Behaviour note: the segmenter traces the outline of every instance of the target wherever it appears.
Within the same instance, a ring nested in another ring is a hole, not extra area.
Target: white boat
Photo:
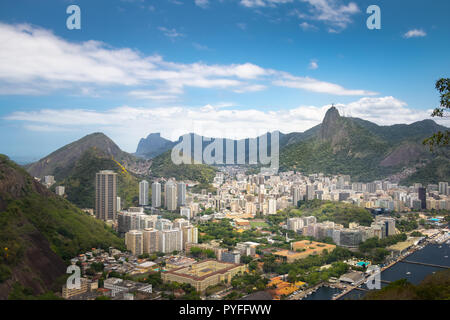
[[[408,272],[405,273],[408,275],[410,275],[412,273],[408,271]]]

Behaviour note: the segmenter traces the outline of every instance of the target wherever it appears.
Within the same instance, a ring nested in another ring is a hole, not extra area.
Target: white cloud
[[[195,0],[195,4],[200,7],[203,8],[207,8],[209,4],[209,0]]]
[[[414,30],[410,30],[404,34],[405,39],[406,38],[421,37],[425,37],[427,34],[424,30],[420,29],[412,29]]]
[[[170,38],[184,37],[184,34],[183,34],[179,32],[174,28],[168,29],[170,28],[162,27],[158,27],[159,30],[163,32],[164,35]]]
[[[314,70],[318,69],[319,65],[318,67],[318,61],[316,60],[311,60],[309,65],[309,69]]]
[[[338,33],[348,27],[348,25],[352,23],[352,16],[360,12],[360,10],[355,2],[350,2],[346,5],[340,0],[299,0],[307,5],[306,10],[300,10],[297,8],[291,10],[290,14],[302,20],[307,20],[320,21],[330,26],[327,30],[331,33]],[[300,27],[304,30],[308,30],[310,29],[315,30],[317,27],[305,21],[300,24]]]
[[[291,3],[294,1],[292,0],[241,0],[240,3],[243,6],[251,8],[258,7],[275,6],[273,5],[280,4]]]
[[[299,24],[300,28],[301,28],[305,31],[310,30],[317,30],[319,29],[315,26],[311,24],[306,22],[303,22]]]
[[[102,111],[96,111],[84,109],[75,109],[59,110],[45,109],[37,111],[23,112],[15,112],[6,116],[3,120],[12,121],[18,121],[23,124],[25,129],[35,131],[79,131],[84,134],[96,131],[103,131],[127,151],[134,152],[140,138],[146,136],[151,132],[160,132],[165,137],[175,141],[180,135],[190,132],[194,132],[205,136],[235,138],[255,137],[268,131],[280,130],[285,133],[294,132],[302,132],[320,123],[330,105],[320,106],[302,106],[285,110],[276,109],[268,110],[251,109],[245,110],[238,109],[228,102],[217,105],[206,105],[202,107],[183,107],[177,106],[161,108],[142,108],[125,106]],[[345,104],[338,103],[334,105],[340,110],[341,115],[363,118],[381,125],[390,125],[398,123],[410,123],[430,118],[431,110],[416,110],[408,108],[406,103],[390,96],[377,98],[371,97],[365,97],[353,102]]]
[[[341,95],[369,95],[369,91],[346,89],[339,85],[320,80],[295,76],[285,72],[264,68],[248,62],[244,63],[223,65],[198,62],[189,64],[166,61],[160,55],[144,56],[138,51],[127,48],[117,49],[97,41],[88,41],[79,43],[69,42],[44,29],[28,25],[9,25],[0,23],[0,42],[2,46],[0,53],[0,94],[45,94],[57,90],[71,89],[71,93],[89,94],[101,92],[100,87],[129,89],[131,95],[162,100],[183,94],[186,87],[228,90],[236,92],[254,92],[268,88],[271,84],[317,92]],[[160,27],[160,30],[173,37],[179,37],[177,30]]]
[[[164,92],[153,90],[134,90],[129,92],[129,95],[135,97],[139,99],[153,100],[160,101],[170,101],[177,100],[177,96],[169,93],[165,94],[164,93]]]
[[[273,81],[273,84],[284,87],[301,89],[313,92],[320,93],[325,93],[337,95],[359,96],[366,95],[376,95],[379,93],[363,90],[350,90],[336,84],[322,81],[318,80],[308,77],[298,77],[286,74],[282,79]]]

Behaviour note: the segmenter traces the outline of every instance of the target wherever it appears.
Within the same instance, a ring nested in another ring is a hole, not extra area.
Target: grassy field
[[[264,228],[265,227],[269,227],[269,226],[266,222],[262,221],[250,221],[251,228],[252,227],[256,227],[254,228],[260,227]]]

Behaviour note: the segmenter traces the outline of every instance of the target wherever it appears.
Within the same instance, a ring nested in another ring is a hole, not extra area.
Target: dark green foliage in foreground
[[[450,78],[441,78],[436,82],[435,86],[436,90],[440,93],[440,107],[435,108],[431,116],[434,117],[444,117],[447,115],[445,114],[450,108]],[[449,130],[443,130],[439,131],[423,141],[423,144],[429,145],[431,150],[435,147],[448,146],[450,137]]]
[[[52,198],[43,197],[38,194],[30,194],[26,198],[16,200],[11,202],[6,210],[0,215],[0,248],[9,248],[9,255],[6,261],[20,262],[20,256],[26,248],[27,244],[23,239],[24,235],[34,232],[36,229],[44,235],[50,243],[52,250],[62,258],[66,260],[75,256],[81,252],[89,250],[92,248],[102,248],[106,249],[111,246],[118,248],[123,248],[123,241],[115,235],[113,231],[102,222],[91,217],[84,213],[73,205],[61,198],[54,197]]]
[[[19,282],[15,282],[11,291],[9,294],[8,299],[11,300],[64,300],[64,299],[56,295],[52,292],[47,292],[41,295],[36,296],[34,295],[32,290],[29,288],[22,286]]]
[[[30,245],[29,238],[32,234],[40,233],[49,241],[50,247],[57,255],[66,260],[92,248],[102,248],[106,249],[111,246],[122,249],[124,247],[123,240],[116,236],[114,232],[102,222],[91,217],[63,198],[59,197],[39,186],[37,182],[21,168],[3,156],[0,159],[0,172],[6,180],[0,180],[0,185],[8,183],[17,183],[21,189],[20,195],[11,194],[8,190],[1,192],[2,205],[5,209],[0,212],[0,261],[0,265],[4,264],[12,266],[21,262],[21,258]],[[1,266],[0,271],[0,279],[8,273],[8,268]],[[17,182],[7,180],[17,179]],[[7,253],[4,248],[8,248]]]
[[[391,283],[387,286],[378,291],[371,291],[363,298],[366,300],[450,300],[450,270],[443,270],[427,276],[419,285],[414,285],[410,283],[405,279],[398,280]]]

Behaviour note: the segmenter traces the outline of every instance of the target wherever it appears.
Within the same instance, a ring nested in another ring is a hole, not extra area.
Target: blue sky
[[[151,132],[159,132],[171,140],[190,130],[204,135],[240,138],[278,129],[284,132],[303,131],[319,123],[330,104],[335,103],[343,114],[367,119],[382,125],[412,122],[425,119],[440,100],[433,84],[440,77],[448,77],[450,69],[450,19],[450,1],[417,1],[279,0],[117,0],[43,1],[3,0],[0,4],[0,97],[0,152],[15,157],[41,157],[74,140],[95,131],[105,132],[126,151],[134,152],[139,139]],[[81,9],[81,30],[68,30],[66,26],[66,7],[76,3]],[[367,6],[377,4],[381,10],[381,30],[369,30],[366,26]]]

